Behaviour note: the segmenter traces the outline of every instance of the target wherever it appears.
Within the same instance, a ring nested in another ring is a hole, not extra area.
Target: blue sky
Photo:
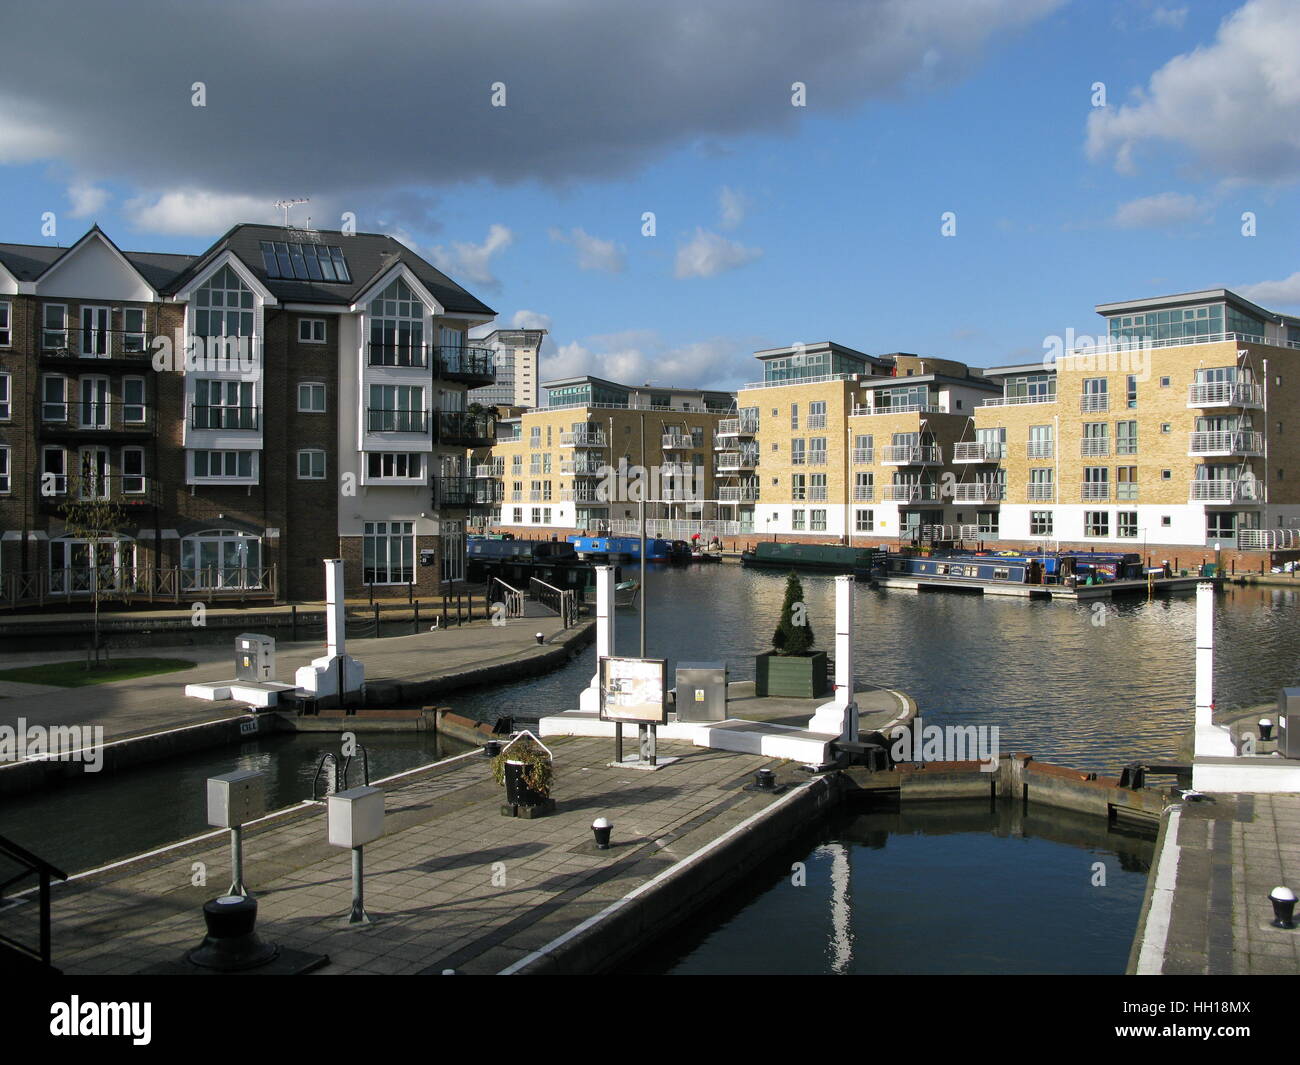
[[[1095,303],[1228,285],[1277,310],[1300,311],[1296,189],[1300,170],[1300,6],[1286,0],[1216,3],[1133,0],[921,0],[805,7],[803,27],[763,3],[736,6],[701,25],[684,6],[661,33],[631,6],[537,2],[456,6],[460,40],[478,40],[475,62],[440,85],[355,35],[349,79],[287,103],[269,85],[233,106],[229,45],[214,39],[202,61],[154,72],[179,88],[148,133],[130,119],[155,107],[161,78],[125,81],[104,68],[95,82],[53,92],[13,66],[37,47],[20,34],[0,49],[0,104],[12,104],[0,125],[0,240],[41,244],[41,213],[58,213],[58,243],[71,243],[94,220],[128,249],[197,251],[235,220],[275,221],[279,196],[312,197],[292,218],[333,229],[342,210],[356,211],[359,228],[396,233],[498,310],[501,324],[544,324],[551,330],[543,377],[588,371],[621,380],[733,388],[755,377],[754,349],[829,339],[871,352],[910,351],[988,365],[1041,356],[1045,336],[1097,330]],[[507,87],[507,107],[487,110],[450,87],[471,78],[478,97],[499,77]],[[235,161],[204,158],[207,137],[236,146]],[[202,112],[181,99],[202,74],[210,99]],[[43,33],[47,6],[33,5],[15,21]],[[374,123],[398,132],[392,153],[376,151]],[[807,107],[790,107],[792,81],[807,84]],[[946,211],[956,212],[956,235],[940,235]],[[1107,107],[1093,108],[1094,82],[1104,82]],[[656,235],[641,235],[645,211],[655,213]],[[1245,211],[1255,213],[1256,236],[1242,235]],[[849,6],[869,16],[860,22],[840,22]],[[329,3],[293,5],[322,17]],[[150,4],[127,5],[146,25]],[[591,35],[574,45],[575,23]]]

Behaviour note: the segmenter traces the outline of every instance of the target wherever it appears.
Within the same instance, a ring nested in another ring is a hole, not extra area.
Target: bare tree
[[[91,657],[95,666],[99,666],[101,650],[99,611],[100,602],[113,594],[118,582],[112,581],[113,561],[112,546],[125,523],[125,518],[119,506],[104,498],[71,499],[59,508],[67,536],[87,542],[89,552],[89,589],[93,610],[93,640]],[[106,547],[109,551],[109,562],[105,564],[103,553]]]

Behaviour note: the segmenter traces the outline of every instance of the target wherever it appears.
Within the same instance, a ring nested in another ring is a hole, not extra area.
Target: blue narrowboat
[[[569,535],[568,542],[577,553],[586,558],[607,559],[613,557],[636,560],[640,559],[640,537],[622,537]],[[671,562],[679,558],[672,541],[656,538],[646,538],[646,562]]]

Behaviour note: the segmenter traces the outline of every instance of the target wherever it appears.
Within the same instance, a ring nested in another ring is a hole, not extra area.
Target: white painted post
[[[614,654],[614,634],[615,618],[614,595],[614,566],[594,566],[596,578],[596,600],[595,604],[596,630],[597,669],[588,687],[580,693],[580,710],[596,714],[599,710],[600,683],[599,666],[600,659]]]
[[[836,576],[835,679],[836,687],[833,700],[819,707],[809,722],[808,731],[835,734],[843,741],[857,742],[859,729],[858,712],[854,696],[853,624],[854,620],[854,577],[850,575]]]
[[[1214,701],[1214,605],[1215,587],[1212,582],[1204,581],[1197,584],[1196,623],[1194,757],[1230,757],[1236,754],[1229,730],[1213,723]]]
[[[344,572],[342,559],[324,559],[325,571],[327,641],[327,657],[342,656],[345,652],[345,627]]]

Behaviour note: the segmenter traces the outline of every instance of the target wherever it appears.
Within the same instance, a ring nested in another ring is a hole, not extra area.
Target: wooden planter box
[[[755,663],[756,695],[801,698],[814,698],[829,694],[831,688],[827,674],[827,656],[825,651],[816,651],[806,656],[782,656],[769,652],[756,656]]]

